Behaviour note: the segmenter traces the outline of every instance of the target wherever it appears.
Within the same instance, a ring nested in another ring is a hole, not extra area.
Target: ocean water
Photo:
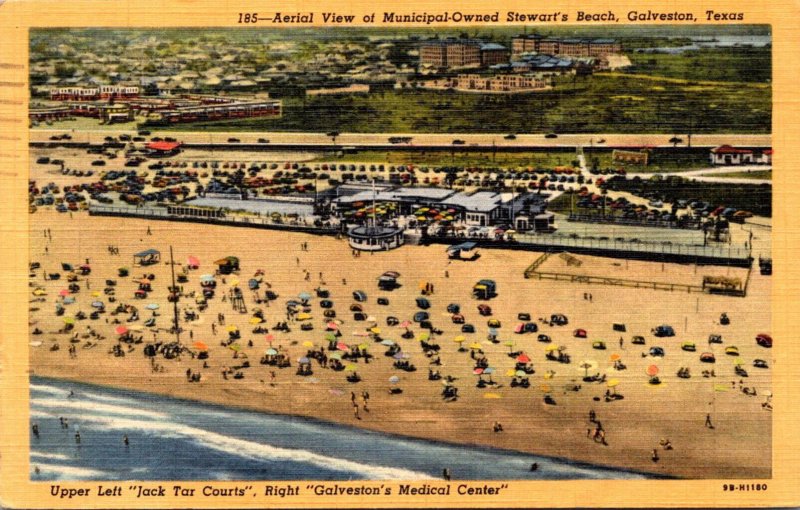
[[[361,430],[348,426],[295,417],[253,412],[90,385],[36,377],[30,381],[30,420],[39,426],[39,437],[31,436],[30,458],[31,479],[39,481],[74,480],[328,480],[416,480],[440,477],[444,467],[450,469],[453,479],[467,480],[518,479],[644,479],[649,475],[494,449],[469,447],[420,440]],[[68,419],[68,429],[61,426],[60,417]],[[530,465],[538,462],[538,470],[531,472]],[[129,445],[124,446],[123,435],[128,435]],[[75,440],[76,431],[80,433],[80,444]]]

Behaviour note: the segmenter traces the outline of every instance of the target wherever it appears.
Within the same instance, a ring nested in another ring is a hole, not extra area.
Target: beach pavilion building
[[[548,224],[547,230],[552,230],[552,216],[546,214],[547,194],[501,192],[482,190],[471,192],[456,191],[444,188],[422,187],[407,187],[392,185],[375,185],[376,190],[373,194],[371,185],[345,184],[337,188],[337,197],[332,200],[333,209],[340,214],[373,201],[394,204],[396,210],[399,215],[410,215],[421,208],[433,208],[452,211],[455,220],[469,226],[484,226],[508,224],[520,231],[530,231],[543,226],[543,222]]]

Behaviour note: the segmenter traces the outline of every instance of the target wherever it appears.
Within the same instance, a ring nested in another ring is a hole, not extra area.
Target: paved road
[[[501,134],[399,134],[377,133],[342,133],[335,139],[338,147],[353,145],[368,145],[385,146],[391,136],[412,136],[411,146],[419,147],[432,146],[451,146],[453,140],[463,140],[464,146],[505,147],[567,147],[584,146],[610,147],[673,146],[668,141],[673,135],[669,134],[562,134],[555,138],[545,138],[544,134],[520,134],[513,140],[508,140]],[[169,136],[188,143],[227,143],[229,138],[237,138],[243,143],[256,143],[260,137],[266,139],[273,144],[300,144],[332,148],[332,139],[324,133],[252,132],[191,132],[191,125],[186,125],[187,131],[160,131],[150,128],[151,136]],[[712,147],[724,144],[739,146],[768,147],[772,145],[771,135],[723,134],[694,135],[691,142],[694,147]],[[104,137],[124,133],[135,135],[134,131],[95,130],[70,132],[74,141],[83,142],[101,143]],[[47,141],[51,135],[69,132],[62,129],[31,129],[30,141]]]

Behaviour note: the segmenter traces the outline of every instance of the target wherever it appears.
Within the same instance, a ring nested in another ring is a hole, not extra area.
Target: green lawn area
[[[628,55],[633,65],[627,72],[682,79],[727,82],[768,83],[771,78],[771,48],[737,48],[733,49],[719,48],[713,49],[709,48],[684,52],[680,54],[629,53]]]
[[[683,151],[680,148],[668,151],[658,151],[651,154],[647,166],[642,165],[614,163],[611,152],[595,153],[586,153],[586,164],[591,170],[595,157],[597,160],[597,167],[601,169],[610,168],[623,168],[629,173],[670,173],[694,170],[710,167],[707,152],[697,152]]]
[[[356,162],[390,164],[412,164],[416,166],[444,166],[496,168],[536,168],[551,169],[557,166],[571,166],[576,157],[574,152],[545,152],[507,153],[499,152],[493,156],[491,152],[466,152],[457,150],[453,153],[444,151],[362,151],[352,154],[344,154],[339,159],[349,162]],[[314,161],[327,162],[332,161],[329,156],[321,156]]]
[[[367,95],[324,95],[305,98],[284,98],[282,117],[191,124],[191,128],[218,131],[316,131],[414,133],[511,133],[719,133],[769,133],[771,124],[771,88],[764,86],[744,86],[739,83],[700,84],[677,81],[644,79],[640,77],[616,74],[561,80],[554,89],[528,94],[484,94],[445,92],[409,89],[378,92]],[[187,124],[170,128],[186,130]]]
[[[712,174],[716,177],[739,178],[765,180],[772,178],[772,170],[755,170],[753,171],[737,171],[724,173]]]

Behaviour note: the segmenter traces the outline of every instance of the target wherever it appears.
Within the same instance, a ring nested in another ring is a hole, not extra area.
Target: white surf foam
[[[357,473],[368,479],[385,479],[408,480],[432,478],[425,473],[405,469],[366,464],[318,454],[307,450],[283,448],[236,438],[194,427],[170,422],[149,421],[102,416],[94,414],[71,416],[72,421],[87,423],[97,423],[107,430],[119,430],[123,431],[138,430],[166,437],[186,437],[196,441],[199,445],[228,454],[250,459],[263,460],[304,462],[325,469]]]

